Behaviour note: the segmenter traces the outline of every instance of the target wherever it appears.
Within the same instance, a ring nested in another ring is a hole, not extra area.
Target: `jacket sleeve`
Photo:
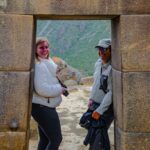
[[[95,95],[97,95],[97,92],[99,92],[99,86],[100,82],[99,84],[100,78],[99,80],[100,70],[99,72],[100,68],[101,61],[98,59],[98,60],[95,64],[93,77],[94,79],[94,81],[92,85],[92,89],[90,95],[90,99],[94,99]]]
[[[62,89],[61,85],[58,83],[59,84],[55,84],[51,85],[47,83],[47,75],[45,71],[45,66],[37,65],[36,65],[35,69],[34,84],[35,91],[40,95],[44,97],[56,97],[60,95],[61,95]]]
[[[108,79],[108,88],[107,89],[108,91],[105,95],[100,105],[96,110],[96,111],[102,115],[106,110],[107,112],[107,110],[112,103],[112,76],[110,75]]]

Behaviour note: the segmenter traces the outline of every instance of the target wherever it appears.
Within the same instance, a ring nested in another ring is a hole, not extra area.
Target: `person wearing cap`
[[[34,89],[32,103],[32,115],[35,120],[38,124],[39,138],[38,150],[58,150],[60,144],[62,140],[62,136],[60,122],[58,114],[56,110],[56,109],[60,104],[62,100],[62,99],[61,95],[67,90],[63,87],[62,87],[57,78],[57,66],[50,57],[50,51],[49,44],[48,40],[44,37],[38,37],[36,41],[35,52],[35,57],[36,61],[35,65],[34,84]]]
[[[95,64],[94,81],[93,80],[92,90],[90,94],[90,98],[88,104],[89,110],[94,104],[98,104],[98,107],[93,111],[92,116],[93,119],[98,120],[102,118],[104,118],[104,119],[106,123],[106,129],[108,132],[108,129],[113,120],[113,115],[112,96],[112,74],[111,69],[112,71],[111,62],[111,40],[109,39],[101,39],[98,44],[95,48],[97,49],[99,57],[100,57]],[[94,143],[90,145],[90,150],[97,150],[96,147],[99,142],[99,139],[97,138]],[[105,136],[108,137],[108,135]],[[99,148],[97,149],[99,150]],[[109,139],[108,140],[109,142]]]

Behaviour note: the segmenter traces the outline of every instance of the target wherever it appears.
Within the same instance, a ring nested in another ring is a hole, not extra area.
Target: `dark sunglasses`
[[[50,47],[46,46],[42,46],[38,48],[42,49],[48,49]]]
[[[110,48],[107,48],[99,47],[98,50],[100,50],[101,52],[105,52]]]

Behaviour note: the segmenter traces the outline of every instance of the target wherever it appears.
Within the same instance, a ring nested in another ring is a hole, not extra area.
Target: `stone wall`
[[[116,121],[115,135],[116,139],[116,149],[121,150],[148,150],[150,145],[150,115],[149,117],[150,111],[149,95],[150,89],[150,67],[149,63],[150,55],[150,47],[149,43],[150,39],[150,15],[122,15],[112,20],[112,25],[113,43],[114,48],[112,53],[113,61],[113,90],[114,106]]]
[[[33,60],[35,32],[35,27],[34,23],[38,18],[53,19],[112,19],[112,55],[113,77],[113,93],[115,116],[115,138],[116,150],[149,150],[150,144],[150,115],[149,91],[150,89],[150,68],[149,64],[150,56],[150,47],[149,43],[150,39],[150,14],[150,1],[146,0],[74,0],[43,0],[41,3],[41,0],[0,0],[0,83],[0,140],[1,150],[23,150],[28,149],[29,129],[29,121],[30,115],[33,77]]]
[[[32,81],[30,80],[32,72],[32,49],[33,27],[33,17],[25,15],[16,15],[0,13],[0,35],[1,33],[0,40],[0,145],[0,149],[3,150],[11,149],[16,150],[26,149],[27,143],[27,132],[29,128],[29,120],[31,100],[31,94],[30,90]]]

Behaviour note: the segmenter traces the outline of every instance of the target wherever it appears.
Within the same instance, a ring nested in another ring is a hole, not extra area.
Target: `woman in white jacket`
[[[62,94],[64,93],[66,89],[61,86],[56,76],[57,68],[57,66],[52,60],[49,56],[50,54],[49,43],[47,39],[45,38],[37,38],[36,43],[36,52],[35,50],[36,56],[35,70],[34,83],[34,90],[32,104],[32,115],[38,124],[39,136],[40,138],[38,146],[38,150],[58,150],[60,144],[62,140],[62,137],[60,123],[56,108],[60,104],[62,100],[61,95]]]

